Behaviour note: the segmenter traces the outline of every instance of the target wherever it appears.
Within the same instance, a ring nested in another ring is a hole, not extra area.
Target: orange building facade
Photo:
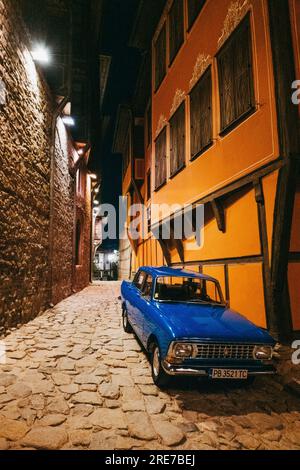
[[[240,312],[256,324],[269,330],[278,337],[284,338],[300,331],[300,235],[299,106],[292,102],[292,84],[300,75],[299,43],[300,31],[300,0],[281,1],[255,0],[173,0],[168,1],[152,41],[151,59],[152,67],[152,91],[142,117],[129,109],[120,110],[115,142],[123,142],[116,150],[124,154],[123,195],[129,197],[129,202],[143,202],[148,208],[144,215],[148,234],[137,242],[121,242],[121,271],[125,277],[131,276],[140,266],[166,264],[202,272],[218,278],[231,308]],[[154,227],[160,227],[171,216],[163,210],[156,217],[151,209],[153,204],[205,205],[204,242],[198,247],[195,238],[163,240],[153,235]],[[122,246],[127,255],[122,267]],[[144,131],[143,146],[141,151],[140,135]]]

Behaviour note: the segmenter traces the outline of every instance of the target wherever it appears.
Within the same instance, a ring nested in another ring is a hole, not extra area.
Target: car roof
[[[184,269],[178,268],[173,268],[165,266],[157,267],[144,266],[139,268],[139,271],[144,271],[150,274],[154,277],[163,277],[163,276],[167,277],[171,276],[176,277],[185,277],[215,281],[217,282],[218,281],[214,278],[210,276],[192,271]]]

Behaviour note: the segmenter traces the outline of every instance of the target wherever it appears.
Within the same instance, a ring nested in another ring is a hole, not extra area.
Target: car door
[[[137,335],[141,338],[142,332],[142,321],[140,311],[141,306],[140,304],[142,299],[142,295],[141,291],[144,285],[146,278],[146,273],[140,270],[135,277],[132,286],[132,292],[130,297],[130,301],[128,307],[128,315],[129,321]]]
[[[138,313],[139,317],[139,321],[142,325],[142,329],[140,338],[144,345],[146,345],[148,336],[147,334],[149,327],[148,323],[148,319],[151,318],[151,301],[152,297],[153,279],[152,275],[148,274],[144,282],[144,284],[141,290],[141,296],[139,300],[139,311]]]

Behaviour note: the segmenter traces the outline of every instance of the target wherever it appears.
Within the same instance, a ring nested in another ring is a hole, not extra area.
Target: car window
[[[151,275],[147,275],[147,277],[142,290],[142,294],[147,298],[150,298],[151,296],[153,281],[153,279]]]
[[[183,302],[206,303],[223,304],[224,300],[218,283],[212,280],[174,276],[175,277],[162,277],[157,279],[156,284],[156,288],[154,296],[156,300],[164,301]]]
[[[143,286],[145,280],[146,274],[145,272],[141,271],[139,271],[136,276],[133,282],[133,283],[138,290],[141,290]]]

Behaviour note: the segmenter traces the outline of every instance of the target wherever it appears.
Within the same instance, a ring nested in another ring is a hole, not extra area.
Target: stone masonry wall
[[[70,145],[70,140],[66,128],[59,117],[57,124],[55,142],[55,150],[54,188],[53,211],[53,262],[52,285],[52,304],[57,303],[72,293],[73,271],[73,248],[74,226],[74,200],[75,182],[69,171],[70,165],[72,158],[72,149]]]
[[[76,221],[80,220],[82,229],[81,232],[81,260],[80,265],[75,267],[74,290],[79,291],[85,287],[90,281],[90,261],[91,253],[90,249],[91,243],[91,227],[92,223],[91,216],[91,183],[86,168],[83,166],[81,170],[82,185],[84,189],[83,194],[76,197]]]
[[[51,142],[51,109],[48,92],[39,77],[34,64],[26,46],[26,37],[19,17],[14,8],[13,2],[0,0],[0,77],[6,89],[6,105],[0,107],[0,128],[1,134],[0,157],[0,322],[1,329],[27,321],[38,312],[46,307],[49,295],[48,288],[48,278],[49,274],[47,260],[48,251],[49,215],[50,146]]]
[[[50,303],[55,303],[72,293],[73,261],[74,202],[74,184],[69,172],[70,150],[70,140],[63,124],[59,119],[56,128],[53,214],[53,268],[51,277],[49,258],[50,192],[51,142],[51,128],[54,105],[52,97],[28,50],[27,35],[14,0],[0,0],[0,78],[6,90],[6,104],[0,106],[0,280],[0,336],[9,328],[28,321],[47,308]]]

